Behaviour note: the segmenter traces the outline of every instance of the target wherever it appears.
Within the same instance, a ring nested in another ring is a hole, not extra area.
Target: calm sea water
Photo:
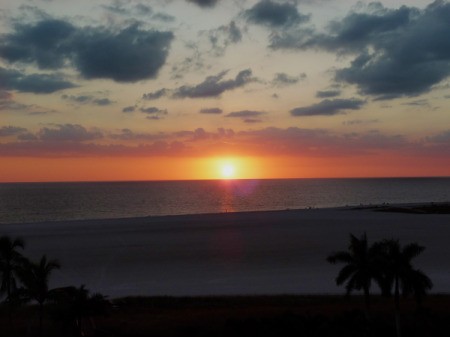
[[[0,223],[16,223],[61,220],[134,217],[158,215],[169,215],[264,210],[276,210],[315,207],[328,207],[365,204],[430,202],[450,201],[450,178],[378,178],[376,179],[300,179],[278,180],[244,180],[124,182],[64,183],[22,183],[0,184]]]

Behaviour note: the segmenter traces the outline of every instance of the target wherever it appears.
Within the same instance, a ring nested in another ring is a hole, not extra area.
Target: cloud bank
[[[270,45],[271,49],[320,49],[350,55],[356,55],[348,67],[337,69],[335,73],[335,81],[356,85],[361,94],[373,96],[378,99],[390,99],[405,96],[416,96],[430,91],[432,87],[450,75],[450,45],[447,40],[450,33],[450,3],[443,1],[435,1],[423,10],[412,7],[403,6],[398,9],[388,9],[377,3],[370,3],[363,11],[352,12],[341,20],[330,23],[325,33],[319,33],[312,28],[304,29],[288,30],[272,35]]]

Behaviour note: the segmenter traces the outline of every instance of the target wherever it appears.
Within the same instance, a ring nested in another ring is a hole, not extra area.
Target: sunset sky
[[[227,164],[234,178],[368,177],[389,176],[450,176],[450,3],[446,1],[396,0],[373,2],[350,0],[103,0],[2,0],[0,10],[0,182],[25,181],[55,181],[201,179],[221,178]]]

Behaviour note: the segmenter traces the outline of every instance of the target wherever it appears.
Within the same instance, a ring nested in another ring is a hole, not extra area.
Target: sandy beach
[[[415,214],[376,212],[370,209],[355,210],[334,208],[336,209],[317,209],[174,216],[36,223],[30,224],[0,224],[0,235],[22,236],[27,243],[26,256],[36,259],[45,254],[60,261],[63,269],[54,273],[51,282],[53,287],[85,284],[88,289],[113,297],[132,295],[228,295],[251,294],[333,294],[342,293],[344,289],[336,287],[334,280],[339,266],[329,265],[324,258],[333,251],[346,249],[350,232],[358,236],[365,232],[371,242],[385,238],[399,238],[403,244],[416,241],[426,247],[425,252],[417,258],[415,266],[427,273],[434,283],[433,293],[450,293],[450,244],[450,214]]]

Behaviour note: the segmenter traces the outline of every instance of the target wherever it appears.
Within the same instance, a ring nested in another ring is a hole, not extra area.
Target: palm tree
[[[70,287],[55,289],[56,295],[54,299],[56,304],[55,310],[56,318],[62,321],[65,326],[74,322],[79,336],[83,336],[84,331],[84,327],[89,326],[82,323],[85,322],[90,323],[90,329],[96,329],[92,320],[93,317],[106,313],[109,305],[106,297],[98,293],[91,295],[84,285],[83,285],[78,288],[74,287]]]
[[[25,296],[30,300],[35,300],[39,306],[39,335],[42,335],[43,327],[43,323],[44,303],[48,300],[52,293],[48,285],[51,272],[55,269],[59,269],[61,264],[56,260],[49,260],[48,262],[45,254],[37,263],[29,261],[25,262],[20,274],[21,280],[25,288],[24,291]]]
[[[413,268],[411,261],[423,252],[425,248],[416,243],[412,243],[401,247],[399,240],[392,240],[385,240],[379,244],[380,251],[382,252],[384,260],[382,274],[384,275],[384,279],[390,281],[389,289],[394,288],[395,319],[397,336],[401,337],[400,310],[400,291],[405,296],[412,292],[420,305],[421,298],[427,293],[425,292],[433,287],[431,280],[422,271]]]
[[[344,263],[345,265],[340,271],[336,278],[336,284],[341,285],[345,282],[346,291],[348,295],[354,290],[363,290],[365,301],[365,309],[366,319],[369,319],[370,305],[370,289],[372,280],[376,277],[377,273],[375,252],[373,248],[369,247],[366,234],[364,233],[360,239],[359,239],[352,234],[350,234],[350,243],[347,251],[340,251],[328,256],[327,261],[333,264],[338,263]]]
[[[21,264],[23,260],[23,256],[19,251],[19,249],[23,250],[25,245],[22,238],[18,238],[12,239],[8,236],[2,236],[0,239],[0,270],[1,280],[0,293],[6,294],[6,301],[8,304],[9,318],[10,322],[12,318],[12,294],[17,288],[16,276]]]

